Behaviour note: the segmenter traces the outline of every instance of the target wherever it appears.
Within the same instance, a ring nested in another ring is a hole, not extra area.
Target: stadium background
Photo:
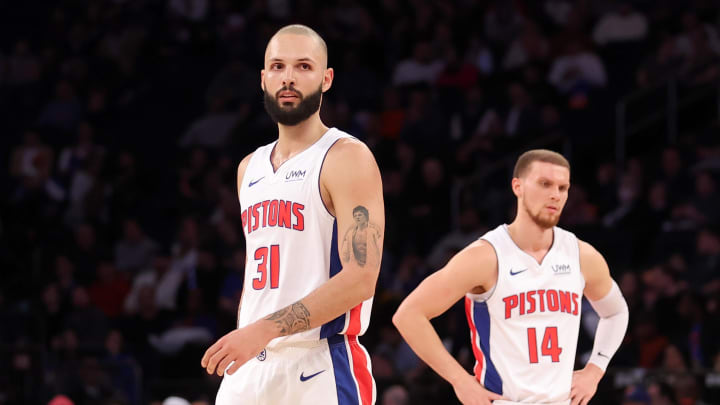
[[[509,184],[513,160],[527,148],[546,147],[565,153],[573,165],[573,184],[561,224],[605,254],[631,308],[630,328],[592,404],[720,404],[720,196],[717,185],[720,166],[720,13],[717,1],[419,0],[277,0],[236,2],[229,0],[38,0],[0,2],[0,374],[0,404],[63,402],[62,393],[76,404],[137,404],[162,401],[172,394],[199,403],[212,403],[220,379],[206,375],[198,364],[205,347],[234,326],[243,270],[244,253],[234,175],[241,157],[276,137],[276,128],[263,111],[258,75],[267,39],[281,25],[298,22],[314,27],[328,42],[336,82],[323,99],[323,121],[358,136],[372,148],[382,172],[387,213],[386,245],[370,330],[362,340],[372,355],[379,404],[454,404],[452,389],[418,361],[389,322],[396,305],[423,277],[443,264],[452,253],[498,223],[510,220],[514,203]],[[448,349],[469,368],[472,360],[462,306],[434,321]],[[591,347],[592,312],[584,315],[578,358]]]

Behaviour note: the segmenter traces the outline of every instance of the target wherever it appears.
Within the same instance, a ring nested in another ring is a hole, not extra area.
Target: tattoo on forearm
[[[356,206],[353,210],[353,214],[354,224],[346,231],[343,243],[342,253],[344,261],[350,261],[352,252],[352,259],[353,257],[359,266],[364,267],[369,260],[374,263],[379,263],[380,250],[382,234],[378,226],[374,223],[370,222],[369,213],[366,207],[362,206]]]
[[[297,333],[311,329],[310,328],[310,313],[302,302],[297,302],[272,314],[265,318],[266,320],[273,321],[280,329],[281,336],[284,336]]]

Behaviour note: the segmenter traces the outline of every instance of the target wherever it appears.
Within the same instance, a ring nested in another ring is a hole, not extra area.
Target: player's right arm
[[[501,396],[484,389],[474,376],[470,375],[444,347],[430,320],[442,314],[468,293],[479,289],[488,290],[497,282],[497,260],[494,249],[488,242],[480,240],[473,243],[454,256],[443,268],[426,278],[402,303],[393,317],[393,322],[406,341],[419,357],[448,382],[452,384],[458,398],[464,404],[490,404],[492,400],[503,398]]]

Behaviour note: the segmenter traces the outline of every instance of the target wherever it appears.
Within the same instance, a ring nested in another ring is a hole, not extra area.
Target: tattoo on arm
[[[370,222],[369,213],[366,207],[362,206],[356,206],[353,210],[353,217],[354,223],[346,232],[343,241],[343,258],[346,262],[350,260],[350,245],[352,248],[352,256],[360,267],[365,266],[369,258],[373,263],[379,262],[381,233],[379,227],[375,224]],[[370,258],[367,257],[370,252]]]
[[[302,302],[297,302],[272,314],[265,318],[266,320],[273,321],[280,329],[281,336],[289,335],[305,331],[310,329],[310,314],[308,310]]]

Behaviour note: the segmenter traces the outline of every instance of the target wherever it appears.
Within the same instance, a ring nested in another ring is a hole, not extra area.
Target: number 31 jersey
[[[259,148],[253,153],[242,179],[239,192],[243,227],[246,243],[247,263],[245,267],[244,288],[237,327],[243,327],[302,299],[341,270],[337,244],[338,232],[336,219],[329,213],[320,195],[320,174],[324,160],[330,148],[341,138],[353,138],[348,134],[332,127],[316,142],[284,163],[274,172],[270,157],[277,141]],[[332,321],[320,327],[300,333],[274,339],[268,346],[272,346],[280,342],[317,340],[339,334],[362,335],[368,326],[372,302],[371,298]]]
[[[480,238],[490,243],[496,252],[498,263],[497,283],[491,291],[481,295],[467,294],[465,302],[466,314],[470,328],[473,352],[476,359],[475,376],[486,388],[516,402],[549,403],[569,400],[579,329],[582,297],[585,281],[580,269],[578,240],[573,233],[553,227],[553,244],[541,263],[518,247],[511,238],[506,225],[501,225]]]

